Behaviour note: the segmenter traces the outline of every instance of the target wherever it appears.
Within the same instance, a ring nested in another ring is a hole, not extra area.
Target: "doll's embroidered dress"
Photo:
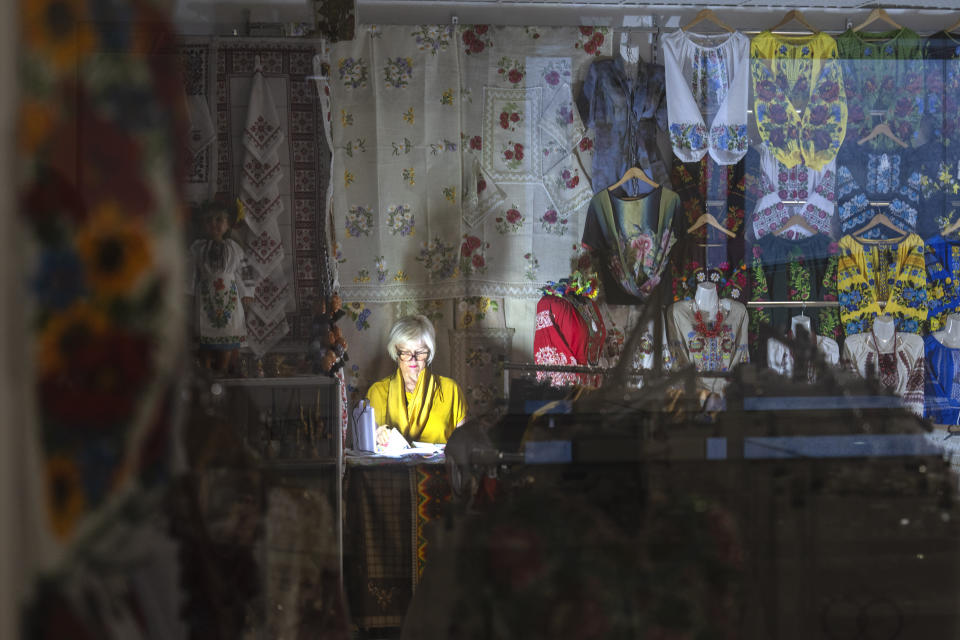
[[[749,39],[739,31],[719,36],[693,34],[680,29],[665,35],[662,39],[666,73],[666,90],[670,138],[675,156],[685,162],[699,161],[707,152],[716,163],[724,165],[735,164],[748,150],[747,116],[749,79]]]
[[[668,183],[667,169],[656,143],[657,131],[666,129],[667,115],[664,70],[663,65],[655,65],[641,61],[634,72],[630,74],[621,57],[610,60],[599,60],[592,63],[587,73],[581,93],[577,97],[576,104],[584,125],[594,131],[594,152],[591,181],[595,193],[619,181],[629,167],[640,166],[659,184]],[[627,183],[626,190],[629,195],[638,195],[644,188]]]
[[[927,318],[927,283],[923,241],[917,234],[911,234],[897,243],[862,242],[851,236],[845,236],[839,241],[840,255],[838,262],[837,288],[840,305],[840,317],[846,336],[870,332],[875,318],[883,313],[893,316],[898,332],[919,334]],[[882,308],[880,301],[887,303]]]
[[[607,302],[611,304],[637,304],[646,300],[660,281],[671,249],[676,240],[673,231],[673,219],[679,207],[679,198],[676,192],[662,186],[643,196],[630,197],[604,189],[593,197],[589,206],[582,241],[591,249]]]
[[[534,363],[544,365],[598,365],[606,337],[606,329],[601,313],[595,301],[581,296],[546,293],[538,302],[536,309],[536,323],[534,337]],[[586,375],[569,372],[538,372],[537,380],[549,380],[553,386],[563,386],[590,382]]]
[[[823,170],[836,155],[845,135],[847,119],[847,106],[842,73],[837,57],[837,46],[834,38],[822,32],[810,36],[786,37],[764,31],[752,39],[750,56],[754,98],[754,112],[761,139],[769,145],[776,158],[789,169],[802,163],[814,170]]]
[[[251,296],[241,277],[243,251],[239,244],[229,238],[222,241],[202,239],[196,241],[190,246],[188,271],[193,277],[187,283],[187,293],[195,296],[195,316],[194,321],[199,344],[202,348],[217,349],[232,349],[245,345],[247,333],[242,298]]]
[[[915,138],[923,109],[923,67],[921,41],[915,32],[906,27],[881,33],[874,33],[849,29],[836,38],[848,109],[848,138],[858,140],[869,135],[877,124],[887,123],[895,135],[909,145]],[[879,135],[864,144],[876,151],[895,151],[900,147],[887,136]]]

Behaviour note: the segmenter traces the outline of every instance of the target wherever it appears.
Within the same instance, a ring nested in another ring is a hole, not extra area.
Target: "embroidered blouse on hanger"
[[[926,241],[924,257],[925,257],[928,289],[928,318],[930,331],[937,331],[943,328],[948,315],[960,312],[960,239],[935,236]]]
[[[835,189],[835,160],[831,159],[819,171],[801,163],[789,168],[778,159],[776,151],[766,143],[761,146],[759,153],[759,167],[757,173],[750,182],[750,199],[756,202],[752,218],[753,236],[758,239],[780,229],[793,215],[799,215],[817,231],[827,235],[831,235],[836,196]],[[801,237],[810,233],[800,229],[787,232],[789,238]]]
[[[879,353],[873,332],[868,332],[848,337],[844,344],[841,362],[844,368],[865,378],[868,371],[872,371],[882,386],[902,399],[904,408],[919,416],[924,414],[924,341],[919,335],[896,333],[895,338],[895,347],[892,353]]]
[[[924,392],[924,417],[928,418],[936,424],[960,425],[960,349],[951,348],[944,345],[931,333],[924,338],[926,369]]]
[[[667,109],[664,98],[665,89],[664,67],[641,61],[633,77],[628,76],[622,59],[618,57],[612,60],[598,60],[591,64],[576,104],[585,127],[594,130],[594,154],[591,179],[593,191],[597,193],[618,181],[630,167],[640,166],[658,183],[669,185],[666,165],[663,161],[656,143],[657,129],[666,130]],[[626,188],[628,195],[639,195],[644,189],[636,190],[629,182]]]
[[[851,236],[844,236],[839,242],[841,253],[838,263],[838,294],[840,305],[840,318],[847,336],[871,331],[874,319],[881,314],[888,314],[894,317],[898,331],[919,334],[927,315],[927,285],[923,241],[917,234],[911,234],[898,243],[863,243]],[[881,308],[880,301],[886,301],[885,307]]]
[[[601,285],[606,301],[611,304],[636,304],[645,301],[659,281],[666,265],[669,253],[676,239],[673,230],[673,219],[679,204],[679,198],[674,191],[661,186],[644,196],[633,198],[618,196],[605,189],[595,195],[589,205],[582,241],[589,247],[601,278]]]
[[[740,32],[718,36],[697,35],[679,29],[662,37],[666,77],[666,89],[670,137],[674,154],[684,162],[698,161],[708,152],[717,163],[725,165],[734,164],[742,158],[747,151],[749,143],[747,129],[749,39]]]
[[[924,119],[931,127],[931,137],[941,142],[942,145],[960,145],[960,38],[953,34],[941,31],[928,37],[923,44],[925,98]]]
[[[915,32],[906,27],[882,33],[868,33],[850,29],[836,37],[838,54],[843,72],[843,80],[847,99],[849,137],[857,140],[870,134],[875,126],[885,122],[900,139],[909,144],[915,137],[923,109],[923,66],[920,40]],[[892,139],[882,134],[865,143],[868,148],[878,151],[893,151],[901,148]]]
[[[751,69],[754,92],[754,112],[761,138],[769,144],[776,158],[788,168],[803,163],[815,170],[823,170],[836,155],[846,132],[847,108],[841,68],[837,59],[837,49],[835,39],[823,32],[809,36],[782,37],[765,30],[751,41]]]
[[[700,161],[684,163],[675,158],[672,165],[671,178],[680,199],[682,210],[674,218],[675,235],[680,238],[669,254],[673,301],[692,299],[699,282],[710,279],[716,283],[720,297],[743,301],[746,293],[746,269],[744,259],[744,214],[745,164],[743,160],[731,165],[718,165],[710,155],[705,155]],[[723,227],[735,234],[732,238],[710,225],[704,225],[692,232],[686,232],[704,213],[711,213]]]
[[[915,151],[909,149],[887,152],[874,151],[853,141],[843,145],[837,160],[837,203],[842,233],[851,233],[869,223],[876,214],[883,213],[897,226],[905,232],[913,232],[917,230],[920,206],[921,177],[919,160]],[[876,225],[862,236],[871,239],[890,237],[892,230]],[[886,202],[890,203],[880,208],[870,202]]]

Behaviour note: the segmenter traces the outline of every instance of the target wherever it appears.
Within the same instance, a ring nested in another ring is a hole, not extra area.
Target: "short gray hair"
[[[426,316],[417,314],[403,317],[397,320],[390,330],[387,347],[388,353],[393,360],[397,362],[397,349],[400,344],[423,342],[429,351],[427,364],[431,364],[435,354],[436,338],[434,326]]]

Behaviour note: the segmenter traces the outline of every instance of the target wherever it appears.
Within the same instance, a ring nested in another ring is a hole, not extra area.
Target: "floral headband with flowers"
[[[574,295],[594,299],[598,296],[599,290],[599,285],[596,271],[586,275],[577,269],[567,278],[563,278],[557,282],[549,281],[540,290],[543,295],[552,295],[560,297]]]
[[[744,298],[747,282],[746,266],[742,264],[736,269],[732,269],[729,263],[723,262],[716,268],[704,268],[694,261],[680,274],[674,280],[673,287],[674,301],[693,299],[698,285],[704,282],[711,282],[715,284],[720,297],[740,301]]]

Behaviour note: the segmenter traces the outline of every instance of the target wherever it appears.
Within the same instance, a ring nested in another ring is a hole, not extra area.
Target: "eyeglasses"
[[[416,360],[421,361],[426,360],[430,354],[430,350],[424,350],[413,352],[398,350],[397,355],[401,361],[408,362],[415,358]]]

